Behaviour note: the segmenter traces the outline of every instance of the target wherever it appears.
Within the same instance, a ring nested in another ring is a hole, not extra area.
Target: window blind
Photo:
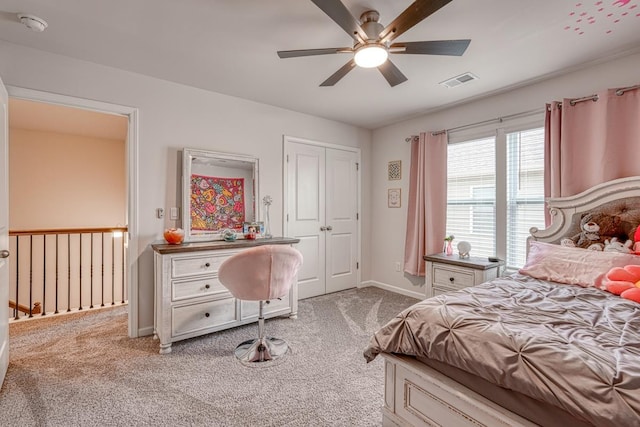
[[[454,243],[465,240],[471,243],[473,256],[485,256],[494,255],[496,251],[495,231],[496,175],[495,136],[452,144],[449,144],[447,158],[447,235],[453,234],[455,238]]]
[[[507,268],[520,268],[526,262],[526,241],[530,234],[529,229],[534,226],[543,229],[545,225],[544,212],[544,128],[535,129],[506,133],[507,163],[507,192],[506,196],[507,216],[507,228],[506,232],[507,240]]]
[[[447,235],[454,234],[456,243],[462,240],[470,241],[472,248],[471,254],[478,257],[497,256],[505,259],[507,269],[514,270],[523,266],[526,260],[526,243],[531,227],[544,228],[544,129],[537,123],[511,125],[507,128],[494,129],[495,136],[487,137],[488,132],[461,142],[459,136],[455,143],[449,142],[447,164]]]

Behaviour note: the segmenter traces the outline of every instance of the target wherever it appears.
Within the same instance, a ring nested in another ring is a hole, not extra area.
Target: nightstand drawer
[[[443,285],[452,288],[460,289],[465,287],[474,286],[474,274],[466,270],[461,270],[445,267],[439,265],[433,267],[433,283]]]

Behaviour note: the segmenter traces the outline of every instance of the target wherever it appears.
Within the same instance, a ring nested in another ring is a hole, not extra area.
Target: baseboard
[[[148,326],[150,327],[140,328],[138,330],[138,337],[153,335],[153,326]]]
[[[4,332],[7,333],[7,338],[2,345],[0,349],[0,365],[3,369],[0,369],[0,387],[1,387],[5,377],[5,373],[4,369],[8,368],[9,360],[9,344],[8,329]]]
[[[375,287],[400,294],[422,300],[426,298],[424,292],[418,292],[409,290],[395,286],[372,280],[360,282],[359,288],[371,286]]]

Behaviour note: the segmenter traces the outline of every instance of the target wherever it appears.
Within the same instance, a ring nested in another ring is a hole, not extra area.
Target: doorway
[[[137,251],[137,173],[138,114],[137,109],[129,107],[55,94],[8,86],[7,89],[10,99],[29,101],[57,106],[69,107],[83,111],[88,111],[101,114],[121,116],[127,120],[125,145],[124,149],[125,157],[125,168],[126,177],[125,181],[126,203],[124,225],[128,231],[122,236],[123,242],[123,252],[122,256],[123,264],[123,282],[126,283],[128,306],[128,335],[133,338],[138,336],[138,301],[137,266],[135,262]]]
[[[311,141],[284,136],[284,194],[285,204],[284,227],[285,235],[301,239],[297,247],[303,254],[305,261],[298,278],[299,288],[298,292],[301,299],[356,287],[360,281],[360,149]]]

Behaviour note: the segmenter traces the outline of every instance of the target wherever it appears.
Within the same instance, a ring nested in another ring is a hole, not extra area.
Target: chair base
[[[263,344],[259,338],[246,341],[237,346],[235,350],[235,355],[241,362],[263,362],[277,359],[285,355],[289,348],[286,342],[281,339],[270,337],[266,337],[263,341]]]

